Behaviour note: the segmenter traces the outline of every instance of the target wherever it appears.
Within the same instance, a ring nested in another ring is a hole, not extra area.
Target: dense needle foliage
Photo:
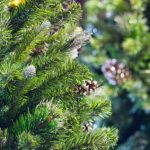
[[[93,123],[97,116],[104,117],[110,115],[110,110],[111,106],[109,101],[98,98],[98,100],[89,100],[82,91],[76,93],[77,87],[81,86],[87,80],[86,85],[95,90],[95,82],[92,82],[92,76],[87,67],[79,64],[75,59],[73,52],[78,50],[84,42],[88,40],[90,36],[89,33],[77,30],[78,23],[82,12],[79,4],[73,1],[63,0],[1,0],[0,5],[0,88],[0,149],[7,150],[37,150],[49,150],[105,150],[115,145],[117,138],[117,133],[115,129],[111,128],[93,128],[89,130],[88,124]],[[87,90],[91,93],[90,89]]]

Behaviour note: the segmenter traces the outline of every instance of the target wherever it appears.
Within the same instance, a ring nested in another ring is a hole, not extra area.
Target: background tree
[[[0,149],[13,150],[19,149],[20,150],[45,150],[49,149],[58,150],[77,150],[108,149],[114,146],[117,140],[117,133],[116,129],[103,127],[101,128],[95,128],[93,125],[97,116],[104,117],[110,115],[110,110],[111,108],[110,101],[98,98],[94,101],[86,97],[91,94],[99,87],[98,83],[92,80],[92,75],[85,66],[79,64],[75,59],[78,54],[78,50],[90,37],[90,33],[77,30],[78,22],[81,16],[81,9],[79,4],[73,1],[63,0],[1,0],[0,3],[0,61],[0,143]]]
[[[81,57],[81,61],[85,63],[90,67],[92,71],[96,73],[95,78],[98,80],[104,80],[103,93],[102,91],[104,97],[111,97],[113,105],[113,114],[110,120],[107,120],[107,124],[115,125],[119,130],[119,145],[127,141],[127,145],[123,148],[126,149],[128,144],[128,149],[133,150],[137,150],[138,149],[142,150],[149,149],[149,137],[150,129],[149,131],[150,121],[149,117],[150,109],[150,88],[149,90],[150,82],[150,46],[149,42],[150,38],[149,27],[149,8],[148,10],[150,4],[148,0],[88,0],[85,4],[86,16],[86,20],[83,24],[84,28],[88,31],[93,32],[93,37],[90,42],[83,51]],[[138,140],[142,146],[141,140],[146,141],[143,147],[139,147]]]

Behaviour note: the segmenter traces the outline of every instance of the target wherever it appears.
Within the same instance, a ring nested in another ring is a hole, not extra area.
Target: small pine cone
[[[78,85],[75,89],[75,93],[78,95],[89,95],[96,90],[99,86],[96,81],[90,81],[86,80],[86,82],[85,80],[83,85]]]
[[[45,43],[42,45],[38,46],[34,49],[33,50],[31,54],[29,55],[34,56],[40,55],[48,51],[49,44]]]
[[[88,89],[89,93],[93,92],[97,89],[98,85],[97,86],[97,81],[85,81],[86,85],[87,87],[88,85]]]
[[[53,117],[52,116],[48,116],[45,121],[41,121],[38,126],[40,129],[45,128],[43,127],[47,126],[47,124],[51,122],[53,119]]]
[[[46,120],[47,123],[51,122],[53,119],[53,117],[52,116],[48,116]]]
[[[118,84],[121,84],[129,79],[130,75],[130,72],[128,68],[126,67],[124,67],[126,66],[115,59],[110,59],[112,60],[108,60],[105,64],[103,64],[101,69],[106,79],[107,79],[110,84],[114,85]]]
[[[43,122],[40,122],[38,126],[39,129],[42,129],[44,125],[43,126]]]
[[[90,121],[90,123],[83,123],[82,125],[84,132],[88,132],[93,130],[93,125]]]
[[[75,93],[78,95],[87,95],[87,90],[88,92],[87,87],[79,85],[76,87]]]
[[[68,11],[69,9],[68,5],[70,4],[66,2],[67,3],[63,3],[62,6],[65,11]]]

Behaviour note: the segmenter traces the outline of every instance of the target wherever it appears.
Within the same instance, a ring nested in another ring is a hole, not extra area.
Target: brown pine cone
[[[120,84],[121,84],[129,79],[130,75],[130,72],[128,68],[122,63],[121,63],[115,59],[110,59],[112,60],[108,60],[105,64],[103,64],[101,69],[106,79],[107,79],[109,83],[113,85]]]

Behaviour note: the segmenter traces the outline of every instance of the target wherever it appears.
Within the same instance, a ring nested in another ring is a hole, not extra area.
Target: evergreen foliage
[[[76,86],[83,84],[85,80],[92,80],[92,76],[87,67],[80,64],[70,56],[72,50],[78,50],[84,42],[88,40],[90,36],[88,33],[76,31],[81,14],[81,9],[79,4],[74,1],[62,0],[1,0],[0,3],[0,60],[0,142],[0,149],[5,150],[49,150],[47,149],[56,150],[106,150],[115,145],[117,140],[117,133],[116,129],[110,128],[103,128],[92,129],[92,131],[85,131],[82,125],[86,122],[90,122],[94,123],[96,117],[99,116],[102,118],[110,115],[110,101],[99,99],[96,101],[92,100],[88,101],[88,98],[82,94],[76,94],[75,91]]]

